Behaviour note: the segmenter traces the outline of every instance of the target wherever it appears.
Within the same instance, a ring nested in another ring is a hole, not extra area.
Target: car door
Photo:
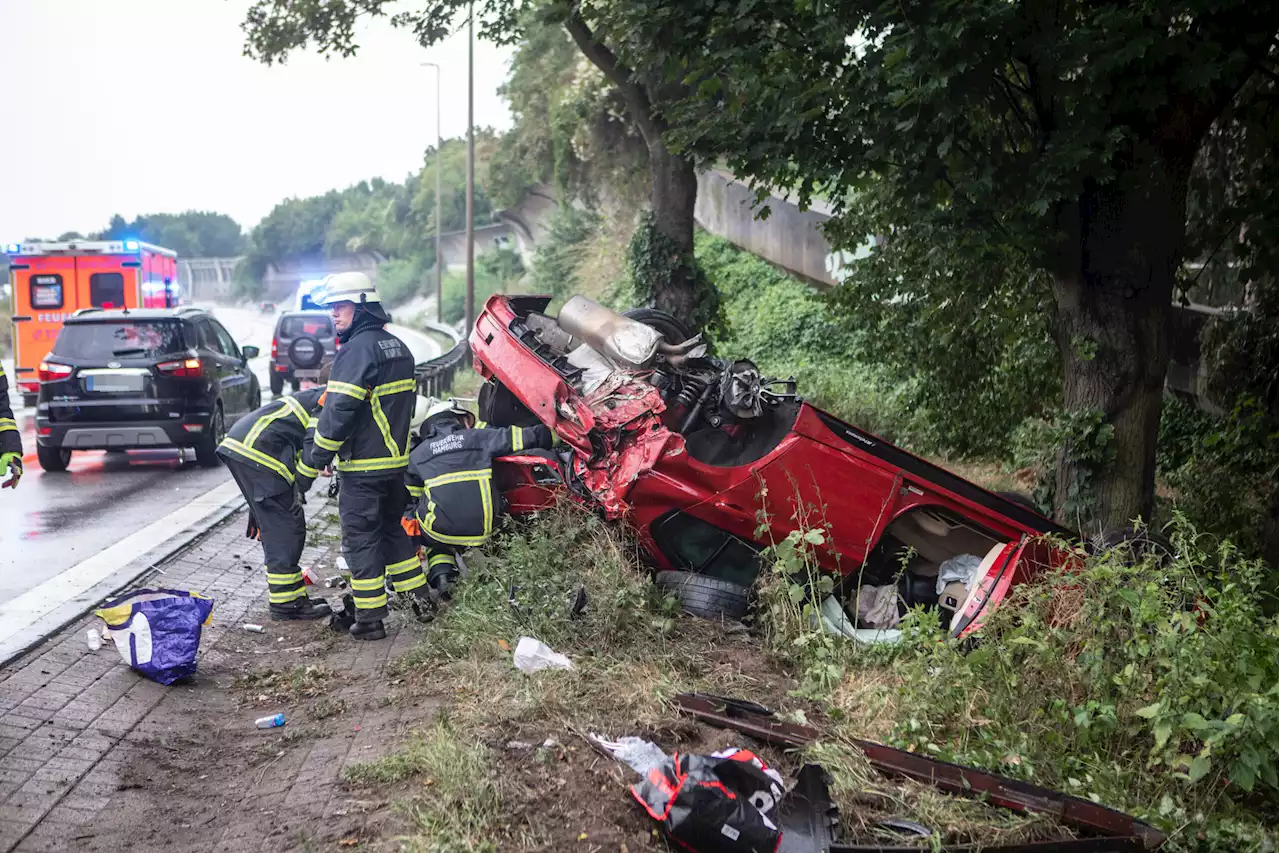
[[[204,317],[195,322],[199,337],[202,356],[210,361],[216,373],[218,385],[216,394],[222,401],[224,414],[230,424],[234,414],[242,411],[242,405],[237,398],[234,383],[235,375],[229,358],[222,348],[222,344],[210,321]]]
[[[249,367],[238,345],[228,331],[216,320],[210,318],[209,322],[218,339],[221,351],[227,359],[228,377],[228,393],[234,401],[235,411],[240,414],[250,410],[253,381]],[[224,402],[224,406],[231,406],[231,402]]]

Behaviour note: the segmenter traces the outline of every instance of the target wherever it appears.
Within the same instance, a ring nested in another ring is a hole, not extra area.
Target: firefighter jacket
[[[2,366],[0,366],[0,454],[15,453],[22,456],[22,447],[20,435],[9,400],[9,392],[8,379]]]
[[[346,476],[400,476],[407,464],[410,424],[416,399],[413,357],[402,341],[382,328],[382,323],[367,312],[358,312],[356,324],[335,357],[327,387],[327,400],[317,422],[313,448],[306,462],[313,469],[324,469],[337,457],[336,468]]]
[[[278,398],[239,419],[230,429],[216,452],[225,459],[249,466],[262,475],[253,478],[256,485],[254,499],[281,492],[292,486],[296,477],[315,478],[318,472],[302,462],[303,450],[310,442],[314,427],[313,413],[319,409],[325,388],[312,388],[293,395]]]
[[[495,458],[534,448],[550,449],[558,440],[546,426],[466,429],[448,424],[423,440],[411,453],[406,474],[406,486],[415,505],[414,512],[424,535],[442,544],[460,546],[476,546],[484,543],[493,532],[495,516],[501,509],[501,497],[493,481],[492,463]]]

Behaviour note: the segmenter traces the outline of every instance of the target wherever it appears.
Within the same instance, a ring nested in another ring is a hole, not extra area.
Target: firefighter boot
[[[331,606],[323,600],[313,600],[303,596],[286,603],[270,603],[269,608],[269,615],[271,619],[276,621],[297,620],[311,620],[323,618],[331,615],[332,611]]]
[[[382,620],[364,622],[358,621],[353,624],[349,630],[349,633],[352,638],[358,640],[381,640],[386,638],[386,631]]]

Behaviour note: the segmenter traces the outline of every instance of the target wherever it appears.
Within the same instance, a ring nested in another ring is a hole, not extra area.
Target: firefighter
[[[341,477],[339,512],[346,556],[352,573],[352,592],[358,613],[349,633],[358,640],[385,639],[384,621],[387,611],[386,580],[395,591],[413,595],[418,613],[429,612],[433,605],[416,547],[400,524],[407,498],[402,475],[407,464],[410,423],[416,399],[413,357],[402,342],[383,328],[389,321],[370,278],[360,272],[329,275],[315,301],[330,308],[341,346],[332,365],[326,403],[318,419],[308,466],[322,470],[335,462]]]
[[[421,441],[411,453],[404,481],[414,504],[409,530],[415,530],[428,551],[428,584],[446,598],[448,586],[457,576],[456,554],[459,549],[481,545],[489,539],[503,510],[502,498],[493,481],[492,463],[495,458],[535,448],[550,450],[559,440],[544,424],[529,428],[476,428],[474,416],[452,400],[432,405],[420,429]]]
[[[6,472],[11,476],[0,485],[4,488],[16,488],[23,474],[23,453],[21,437],[9,400],[8,380],[2,365],[0,365],[0,477]]]
[[[314,480],[318,472],[302,463],[301,457],[314,432],[314,416],[324,404],[324,386],[276,399],[236,421],[217,450],[246,499],[250,510],[246,536],[261,539],[268,585],[269,615],[274,620],[318,619],[331,614],[330,604],[308,598],[299,562],[306,542],[306,525],[301,503],[302,483]]]

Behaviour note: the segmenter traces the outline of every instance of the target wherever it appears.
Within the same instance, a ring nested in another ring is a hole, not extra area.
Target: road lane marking
[[[232,499],[241,496],[235,482],[226,482],[196,498],[177,510],[128,536],[52,578],[0,605],[0,661],[4,661],[47,632],[40,622],[55,611],[73,601],[86,608],[98,602],[86,598],[92,589],[138,558],[217,513]]]

